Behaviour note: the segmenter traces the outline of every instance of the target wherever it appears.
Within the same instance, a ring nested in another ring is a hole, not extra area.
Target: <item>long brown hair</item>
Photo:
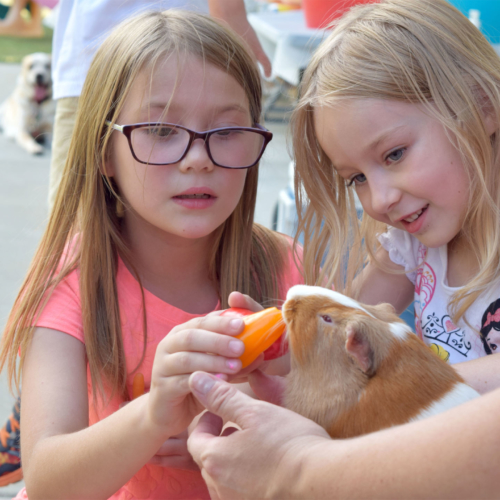
[[[63,177],[48,225],[11,313],[4,335],[0,361],[0,369],[7,363],[10,384],[14,380],[18,388],[26,351],[31,339],[37,316],[50,296],[50,292],[74,269],[79,269],[81,302],[86,352],[93,386],[102,396],[104,379],[113,390],[124,394],[127,372],[137,367],[127,367],[123,348],[116,280],[118,254],[130,262],[128,250],[120,233],[120,223],[116,208],[118,196],[111,180],[103,172],[112,129],[105,125],[106,119],[115,122],[136,76],[145,68],[152,69],[158,60],[174,53],[181,62],[183,53],[189,53],[227,72],[243,87],[248,98],[253,123],[259,123],[261,112],[261,86],[259,72],[253,60],[236,35],[212,19],[192,12],[171,10],[163,12],[147,12],[125,22],[115,29],[98,50],[89,70],[80,99],[76,121]],[[249,295],[259,302],[269,302],[282,296],[278,280],[284,268],[284,242],[277,235],[253,222],[258,176],[258,165],[248,170],[242,196],[234,212],[217,230],[210,266],[210,273],[219,290],[221,305],[226,308],[229,292],[236,290]],[[144,350],[147,341],[146,315],[144,310]],[[19,348],[22,358],[16,371],[16,359]]]
[[[336,287],[351,293],[350,285],[369,257],[372,261],[379,246],[376,235],[387,230],[386,226],[364,214],[361,225],[357,222],[353,194],[319,145],[315,135],[313,116],[315,107],[331,104],[339,100],[362,98],[389,99],[422,104],[428,113],[442,123],[450,139],[460,153],[471,183],[469,205],[461,233],[475,251],[479,262],[479,273],[452,297],[451,312],[457,322],[478,296],[500,278],[500,181],[499,134],[489,135],[485,127],[484,117],[485,113],[500,124],[500,60],[494,49],[466,17],[444,0],[384,0],[379,3],[355,7],[335,24],[329,37],[318,50],[304,75],[300,101],[292,120],[296,166],[296,186],[299,197],[299,231],[305,231],[304,270],[307,282],[322,281],[335,282]],[[320,271],[319,263],[326,252],[326,262]],[[325,228],[319,231],[322,220]]]

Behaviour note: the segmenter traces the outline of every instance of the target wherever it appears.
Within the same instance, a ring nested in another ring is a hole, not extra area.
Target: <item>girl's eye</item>
[[[155,127],[149,129],[149,133],[158,137],[165,138],[169,137],[175,134],[176,132],[175,128],[169,127]]]
[[[386,161],[392,162],[396,162],[400,160],[403,156],[406,148],[401,148],[391,152],[386,158]]]
[[[322,320],[327,323],[333,323],[333,322],[332,318],[328,315],[321,315]]]
[[[228,139],[236,139],[238,136],[243,134],[243,132],[241,131],[229,129],[230,130],[222,130],[214,134],[214,137],[221,140]]]
[[[497,345],[495,344],[490,344],[490,346],[493,352],[494,351],[497,349]]]
[[[347,186],[350,187],[353,185],[360,185],[366,182],[366,176],[363,174],[356,174],[356,175],[349,179]]]

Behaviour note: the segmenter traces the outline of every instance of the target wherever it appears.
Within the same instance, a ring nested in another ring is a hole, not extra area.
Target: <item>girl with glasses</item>
[[[187,377],[195,370],[209,371],[224,379],[243,374],[239,358],[245,346],[233,336],[243,331],[242,319],[208,312],[251,304],[251,299],[269,305],[282,299],[289,287],[302,281],[289,241],[254,223],[259,160],[272,135],[259,125],[261,88],[258,70],[244,47],[233,34],[209,18],[189,12],[169,11],[143,14],[118,26],[98,51],[86,78],[65,170],[48,227],[8,321],[1,359],[18,386],[22,372],[22,458],[27,491],[33,498],[209,498],[208,489],[186,450],[187,427],[203,409],[190,394]],[[144,377],[145,395],[132,399],[134,385]],[[277,360],[267,366],[275,372],[283,361]],[[276,345],[267,358],[282,354]],[[263,364],[262,356],[247,371]],[[17,352],[22,358],[16,371]]]

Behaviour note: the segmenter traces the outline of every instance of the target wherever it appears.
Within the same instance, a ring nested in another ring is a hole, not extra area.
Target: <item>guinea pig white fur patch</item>
[[[317,286],[297,285],[288,290],[286,300],[309,296],[316,296],[320,295],[328,298],[334,302],[344,306],[362,311],[369,316],[374,318],[375,317],[360,305],[357,301],[342,294],[329,289]],[[404,339],[407,334],[412,334],[411,328],[404,323],[394,323],[389,323],[390,332],[397,338]]]

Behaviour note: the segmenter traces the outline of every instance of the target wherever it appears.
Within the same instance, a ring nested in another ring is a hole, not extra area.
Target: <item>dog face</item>
[[[51,59],[51,55],[43,53],[35,53],[23,57],[21,68],[20,83],[33,100],[40,104],[42,102],[52,97]]]

